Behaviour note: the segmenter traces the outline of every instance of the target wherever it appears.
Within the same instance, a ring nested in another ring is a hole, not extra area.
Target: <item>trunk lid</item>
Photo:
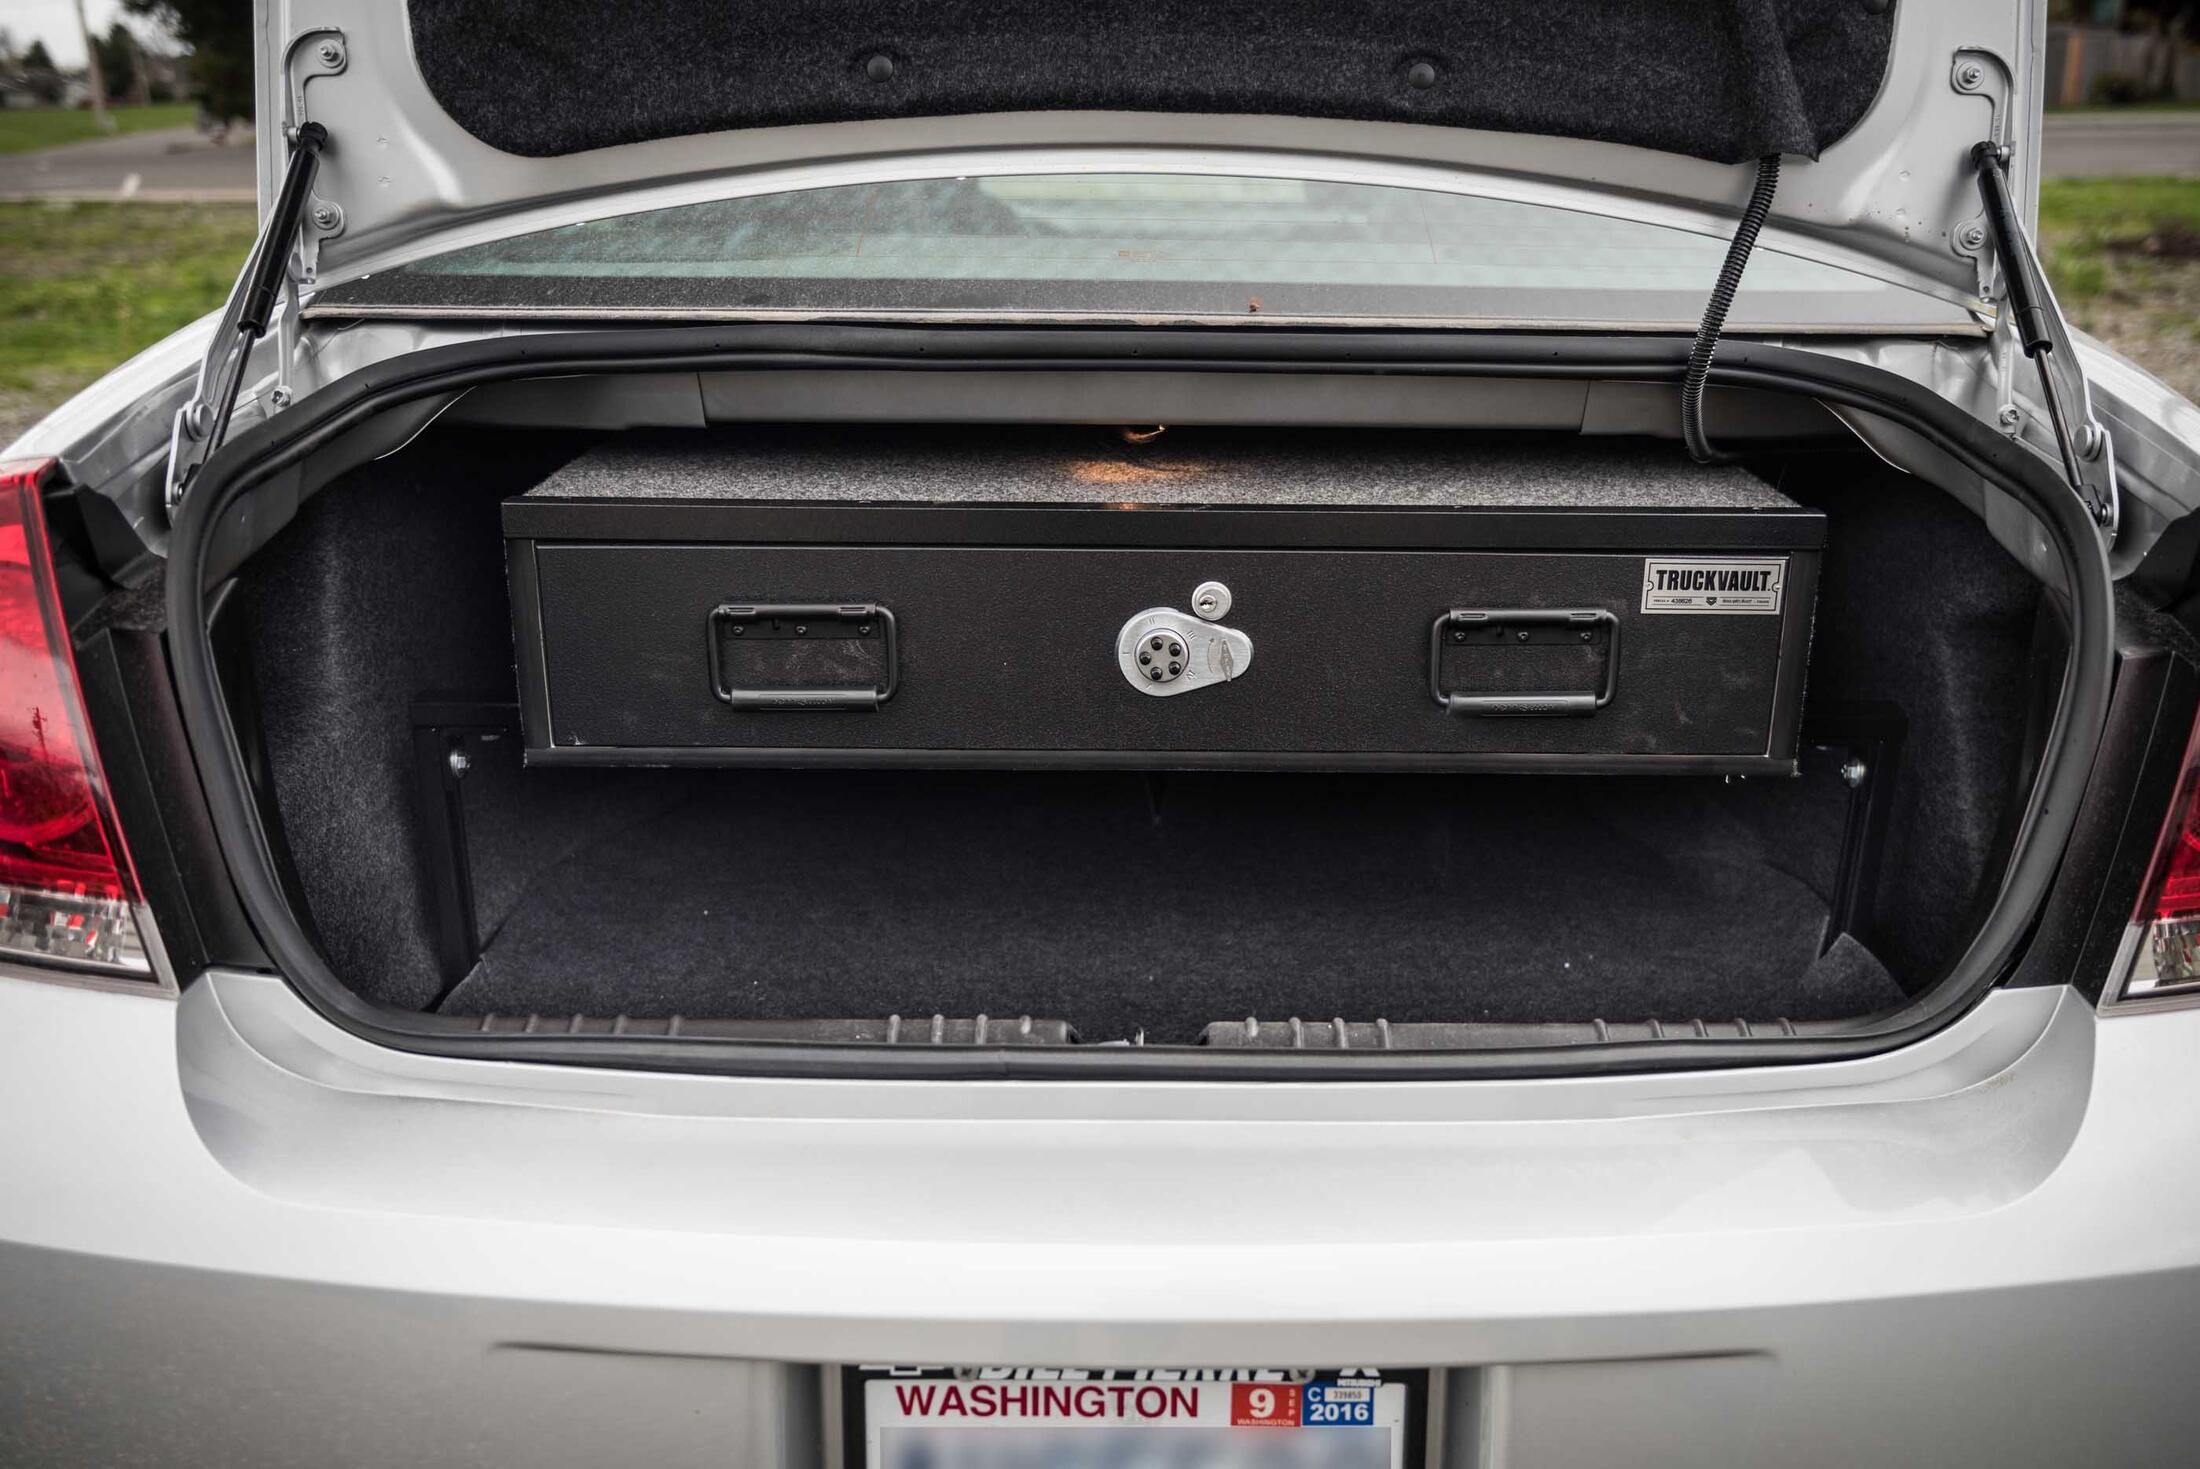
[[[2028,219],[2035,193],[2044,12],[2037,0],[1739,0],[1547,5],[1538,0],[1341,8],[1327,0],[1212,3],[1166,10],[1091,0],[939,5],[903,0],[786,0],[770,5],[698,8],[672,0],[542,7],[515,0],[412,0],[408,6],[270,0],[261,23],[262,206],[273,204],[292,128],[309,118],[330,130],[308,229],[308,262],[331,280],[358,273],[465,225],[519,215],[648,186],[758,170],[830,172],[836,164],[951,150],[1063,147],[1254,151],[1423,165],[1617,195],[1723,224],[1749,192],[1752,159],[1775,152],[1788,158],[1772,227],[1819,237],[1877,262],[1888,278],[1986,297],[1991,254],[1969,149],[1983,139],[2008,144],[2014,196]]]

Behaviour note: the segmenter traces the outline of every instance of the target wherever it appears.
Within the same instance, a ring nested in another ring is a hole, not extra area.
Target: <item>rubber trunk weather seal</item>
[[[1702,397],[1719,339],[1757,240],[1774,201],[1781,168],[1780,154],[1767,154],[1759,160],[1753,190],[1731,240],[1688,357],[1681,395],[1681,419],[1684,442],[1695,461],[1706,464],[1729,462],[1734,457],[1717,450],[1710,444],[1702,420]]]
[[[380,1007],[353,994],[331,970],[286,902],[219,683],[208,623],[212,590],[285,522],[287,506],[255,504],[255,490],[377,414],[411,400],[494,381],[550,375],[748,369],[1065,370],[1287,372],[1569,378],[1678,384],[1688,368],[1687,344],[1673,339],[1423,334],[1016,328],[959,330],[768,324],[582,332],[469,342],[423,351],[360,370],[228,443],[207,462],[174,527],[166,595],[178,698],[218,838],[244,906],[277,969],[322,1016],[366,1039],[405,1051],[455,1057],[781,1076],[1175,1080],[1464,1079],[1820,1063],[1869,1055],[1918,1039],[1961,1014],[2013,969],[2063,856],[2101,739],[2112,679],[2112,580],[2094,523],[2051,466],[1927,390],[1881,369],[1755,342],[1732,343],[1706,374],[1718,386],[1800,394],[1883,417],[2013,495],[2035,515],[2065,571],[2075,628],[2057,707],[1998,900],[1951,971],[1904,1008],[1811,1035],[1606,1042],[1470,1051],[1379,1052],[1213,1051],[1200,1048],[873,1047],[856,1045],[590,1035],[482,1036],[475,1022]]]

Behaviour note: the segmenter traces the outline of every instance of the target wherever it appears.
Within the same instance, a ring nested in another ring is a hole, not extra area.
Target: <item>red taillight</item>
[[[0,463],[0,957],[28,957],[145,973],[150,970],[132,911],[138,895],[133,870],[109,805],[96,749],[91,741],[59,599],[38,491],[52,460]]]
[[[2161,881],[2151,909],[2156,920],[2188,920],[2200,918],[2200,785],[2188,779],[2180,797],[2182,808],[2164,835],[2165,850],[2160,854]]]

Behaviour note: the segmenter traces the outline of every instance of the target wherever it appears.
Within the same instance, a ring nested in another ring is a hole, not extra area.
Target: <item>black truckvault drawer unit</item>
[[[531,764],[818,764],[1659,770],[1792,772],[1825,521],[1736,467],[1697,467],[1675,453],[1573,440],[1387,436],[1212,433],[1141,449],[1095,431],[652,436],[613,440],[504,506],[525,740]]]

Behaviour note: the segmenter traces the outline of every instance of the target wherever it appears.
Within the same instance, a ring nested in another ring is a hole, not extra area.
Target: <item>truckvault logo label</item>
[[[1787,559],[1693,558],[1645,560],[1642,613],[1777,614],[1781,609]]]

